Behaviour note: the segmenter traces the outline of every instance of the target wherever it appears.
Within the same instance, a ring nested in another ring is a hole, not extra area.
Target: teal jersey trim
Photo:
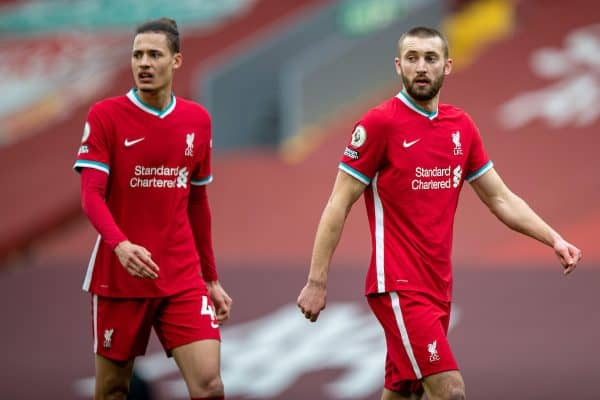
[[[366,185],[370,185],[371,179],[366,176],[353,168],[342,162],[341,161],[338,168],[347,173]]]
[[[95,161],[87,160],[77,160],[74,165],[73,167],[77,172],[81,172],[81,168],[90,168],[94,169],[99,170],[108,174],[110,174],[110,170],[109,166],[103,163]]]
[[[479,169],[476,171],[468,175],[465,179],[468,183],[480,177],[481,176],[493,167],[493,162],[490,160]]]
[[[168,106],[164,110],[160,110],[145,103],[141,99],[138,95],[136,88],[132,88],[127,94],[127,97],[137,106],[144,111],[151,114],[163,119],[173,111],[176,105],[176,99],[172,92],[171,94],[171,100]]]
[[[202,186],[210,183],[214,180],[213,179],[212,175],[203,179],[197,180],[192,180],[190,181],[191,185],[198,186]]]
[[[410,108],[414,111],[426,117],[431,120],[438,116],[438,112],[437,108],[434,112],[428,112],[424,109],[418,105],[409,97],[405,93],[401,91],[395,96],[406,104]]]

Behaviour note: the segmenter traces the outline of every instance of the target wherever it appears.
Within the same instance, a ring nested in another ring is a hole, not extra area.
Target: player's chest
[[[466,161],[471,139],[469,133],[456,124],[450,123],[434,123],[427,120],[420,123],[405,127],[398,127],[391,132],[387,150],[390,167],[402,170],[408,170],[413,171],[417,168],[445,168],[449,166],[464,165]]]
[[[113,135],[114,142],[112,147],[115,159],[121,163],[141,163],[145,165],[167,165],[190,164],[201,146],[201,133],[196,126],[190,123],[159,120],[147,120],[130,121],[126,124],[116,125]]]

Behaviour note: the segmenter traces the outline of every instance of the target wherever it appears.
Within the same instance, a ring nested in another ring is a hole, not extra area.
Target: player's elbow
[[[515,221],[514,214],[509,205],[508,202],[503,199],[496,199],[488,205],[490,212],[500,221],[505,225],[511,229],[515,229]]]
[[[341,222],[343,223],[347,217],[352,207],[352,204],[347,204],[343,202],[338,199],[331,197],[328,202],[323,213],[323,215],[327,220]]]
[[[507,211],[507,203],[505,199],[499,196],[493,198],[487,202],[487,206],[491,213],[498,218],[502,220]]]
[[[522,231],[522,224],[525,219],[523,209],[524,201],[514,194],[510,193],[510,196],[496,199],[489,207],[491,212],[504,224],[511,229],[517,231]]]

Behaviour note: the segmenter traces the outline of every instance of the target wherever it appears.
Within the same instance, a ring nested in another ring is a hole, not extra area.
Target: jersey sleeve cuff
[[[480,177],[493,167],[493,162],[490,160],[480,168],[476,171],[468,175],[465,179],[469,183],[476,179]]]
[[[109,175],[110,173],[110,169],[108,165],[100,162],[87,160],[77,160],[74,165],[73,168],[76,172],[80,173],[82,168],[90,168],[98,170],[104,172]]]
[[[340,162],[339,167],[339,169],[345,172],[366,185],[369,185],[371,181],[372,180],[365,175],[353,168],[342,162]]]
[[[207,271],[202,271],[202,276],[205,282],[209,282],[218,281],[218,275],[215,268],[211,270]]]
[[[192,185],[199,186],[207,185],[213,181],[213,178],[211,174],[210,176],[209,176],[205,178],[196,180],[192,179],[190,182]]]

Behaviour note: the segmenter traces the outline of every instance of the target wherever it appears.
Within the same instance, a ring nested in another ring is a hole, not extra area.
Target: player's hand
[[[326,284],[309,279],[309,280],[305,286],[301,291],[296,303],[304,316],[312,322],[316,322],[320,313],[326,306]]]
[[[114,250],[122,265],[128,273],[135,277],[147,279],[154,279],[158,277],[159,268],[152,259],[149,251],[143,247],[132,243],[130,241],[126,240],[117,245]]]
[[[223,324],[230,316],[232,302],[231,298],[222,287],[218,281],[211,281],[206,283],[208,292],[216,311],[216,314],[219,325]]]
[[[578,262],[581,260],[582,256],[581,250],[561,238],[560,238],[554,243],[554,248],[555,252],[561,263],[564,269],[562,274],[566,275],[570,274],[576,267]]]

